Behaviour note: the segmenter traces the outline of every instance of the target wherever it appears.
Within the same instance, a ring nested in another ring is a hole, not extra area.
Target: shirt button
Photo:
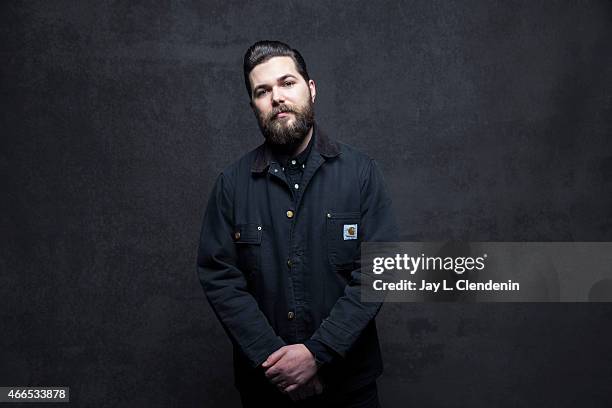
[[[305,168],[305,164],[302,164],[302,168],[304,169]]]
[[[294,183],[294,187],[296,190],[299,189],[299,184],[296,183],[295,185]]]
[[[290,311],[291,312],[288,312],[287,316],[288,320],[293,320],[293,319],[295,316],[294,312]]]
[[[288,267],[291,267],[292,266],[292,262],[291,259],[288,259],[287,262]]]
[[[278,171],[278,169],[275,168],[274,171],[276,174]]]
[[[240,232],[235,232],[234,236],[235,240],[239,240],[241,235]]]
[[[292,160],[291,163],[293,165],[297,164],[296,163],[296,160]]]
[[[293,218],[294,214],[294,212],[290,210],[289,209],[286,213],[287,218]]]

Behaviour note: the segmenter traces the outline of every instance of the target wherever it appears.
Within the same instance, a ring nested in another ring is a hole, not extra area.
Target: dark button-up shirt
[[[316,124],[297,190],[265,142],[219,174],[204,216],[197,262],[199,277],[209,302],[233,343],[236,385],[240,387],[264,379],[260,365],[270,354],[286,344],[304,343],[315,354],[327,355],[328,362],[319,374],[329,386],[350,389],[374,380],[383,370],[374,318],[382,304],[360,302],[361,272],[360,242],[365,241],[396,241],[397,231],[390,198],[381,173],[375,161],[351,147],[328,138]]]
[[[286,180],[291,189],[294,200],[296,202],[304,189],[300,189],[300,185],[306,164],[312,148],[315,137],[314,132],[306,148],[298,154],[292,157],[287,156],[281,153],[278,153],[269,147],[272,152],[272,158],[278,162],[281,166],[281,170],[285,173]]]

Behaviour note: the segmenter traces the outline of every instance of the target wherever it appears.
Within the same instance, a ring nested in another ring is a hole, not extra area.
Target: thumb
[[[323,391],[323,386],[318,377],[318,376],[315,375],[314,379],[313,377],[314,388],[315,392],[317,395],[322,393]]]
[[[276,351],[269,356],[262,364],[262,368],[267,368],[272,366],[284,355],[286,351],[285,347],[281,347]]]

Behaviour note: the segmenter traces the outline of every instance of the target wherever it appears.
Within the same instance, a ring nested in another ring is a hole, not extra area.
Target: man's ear
[[[314,80],[310,79],[312,80],[309,80],[308,84],[310,91],[311,97],[311,101],[314,103],[316,96],[316,86]]]

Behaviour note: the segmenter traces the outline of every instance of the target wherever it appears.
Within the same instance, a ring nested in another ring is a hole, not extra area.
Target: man
[[[233,344],[235,379],[244,406],[286,407],[291,406],[379,407],[375,380],[382,373],[382,362],[374,318],[382,304],[360,302],[360,242],[365,241],[395,241],[397,232],[389,196],[375,161],[351,147],[329,138],[314,121],[315,82],[309,78],[305,62],[297,50],[277,41],[260,41],[249,47],[244,58],[244,78],[250,101],[265,142],[223,171],[216,181],[204,217],[198,254],[198,274],[208,300]]]

